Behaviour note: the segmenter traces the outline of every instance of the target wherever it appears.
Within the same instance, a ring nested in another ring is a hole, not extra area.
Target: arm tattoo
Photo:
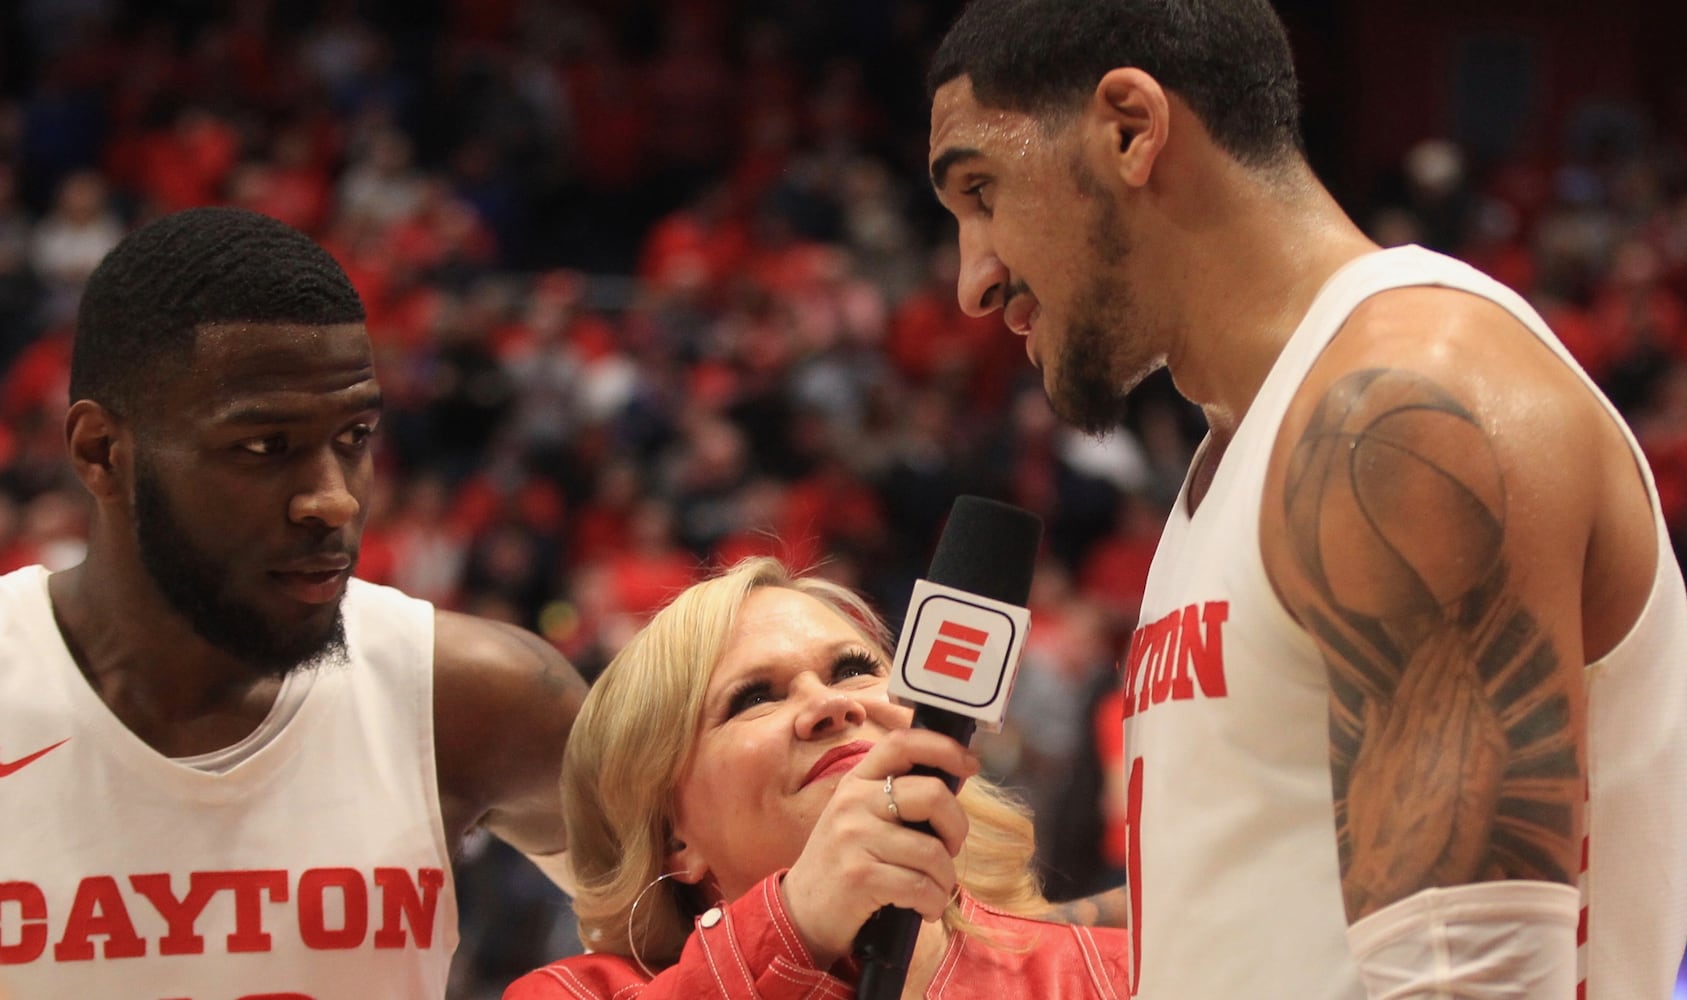
[[[1118,887],[1090,896],[1052,905],[1042,918],[1051,922],[1089,926],[1112,927],[1122,929],[1128,927],[1129,899],[1126,887]]]
[[[1440,386],[1412,373],[1369,369],[1338,381],[1321,402],[1292,454],[1284,484],[1287,538],[1304,579],[1294,609],[1322,649],[1330,680],[1330,757],[1338,849],[1348,916],[1351,921],[1424,888],[1506,877],[1573,882],[1577,811],[1584,790],[1563,653],[1513,591],[1519,576],[1503,557],[1507,503],[1497,455],[1477,419]]]

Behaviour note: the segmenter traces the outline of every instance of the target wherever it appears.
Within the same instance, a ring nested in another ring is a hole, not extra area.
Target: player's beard
[[[1147,372],[1131,377],[1117,370],[1114,339],[1121,328],[1108,318],[1118,314],[1107,300],[1092,299],[1091,295],[1124,291],[1120,289],[1091,288],[1081,297],[1056,362],[1053,381],[1048,390],[1051,406],[1062,419],[1088,434],[1099,437],[1116,430],[1126,413],[1128,394]]]
[[[1117,201],[1082,164],[1074,163],[1073,170],[1078,189],[1096,206],[1090,222],[1087,244],[1094,261],[1089,280],[1074,298],[1072,314],[1056,359],[1048,390],[1051,406],[1061,418],[1087,434],[1099,437],[1114,431],[1126,415],[1129,394],[1161,361],[1132,357],[1129,338],[1142,320],[1124,278],[1122,266],[1131,251],[1123,231]]]
[[[159,485],[158,476],[143,454],[136,456],[134,517],[141,564],[172,608],[206,641],[243,662],[257,675],[281,678],[303,666],[345,656],[346,638],[343,615],[337,606],[331,624],[314,631],[280,625],[229,593],[227,568],[214,557],[197,548]]]

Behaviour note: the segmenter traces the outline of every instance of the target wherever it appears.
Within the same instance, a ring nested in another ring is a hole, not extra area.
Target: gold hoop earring
[[[637,965],[649,978],[655,978],[655,973],[645,963],[640,955],[633,929],[633,925],[636,912],[646,895],[659,883],[666,879],[690,874],[687,872],[669,872],[658,876],[646,885],[636,897],[630,909],[627,924],[627,934],[629,949]]]

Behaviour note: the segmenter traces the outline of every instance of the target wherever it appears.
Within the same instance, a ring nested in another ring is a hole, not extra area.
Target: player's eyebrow
[[[932,163],[930,169],[931,178],[934,189],[940,193],[944,190],[949,172],[957,163],[981,157],[981,150],[969,147],[951,147],[939,155]]]
[[[227,408],[218,414],[220,421],[227,424],[244,425],[265,425],[291,423],[310,419],[318,414],[313,407],[266,401],[245,401]],[[377,387],[359,390],[347,396],[341,409],[346,412],[381,411],[384,407],[382,392]]]

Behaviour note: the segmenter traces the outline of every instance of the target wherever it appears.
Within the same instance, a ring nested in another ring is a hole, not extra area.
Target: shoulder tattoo
[[[1517,573],[1504,557],[1507,522],[1506,486],[1496,448],[1478,419],[1444,388],[1422,375],[1369,369],[1342,378],[1324,396],[1292,452],[1283,487],[1287,538],[1302,578],[1291,603],[1323,651],[1331,685],[1330,750],[1338,847],[1350,920],[1425,888],[1506,876],[1572,882],[1576,811],[1584,789],[1563,654],[1516,594]]]

